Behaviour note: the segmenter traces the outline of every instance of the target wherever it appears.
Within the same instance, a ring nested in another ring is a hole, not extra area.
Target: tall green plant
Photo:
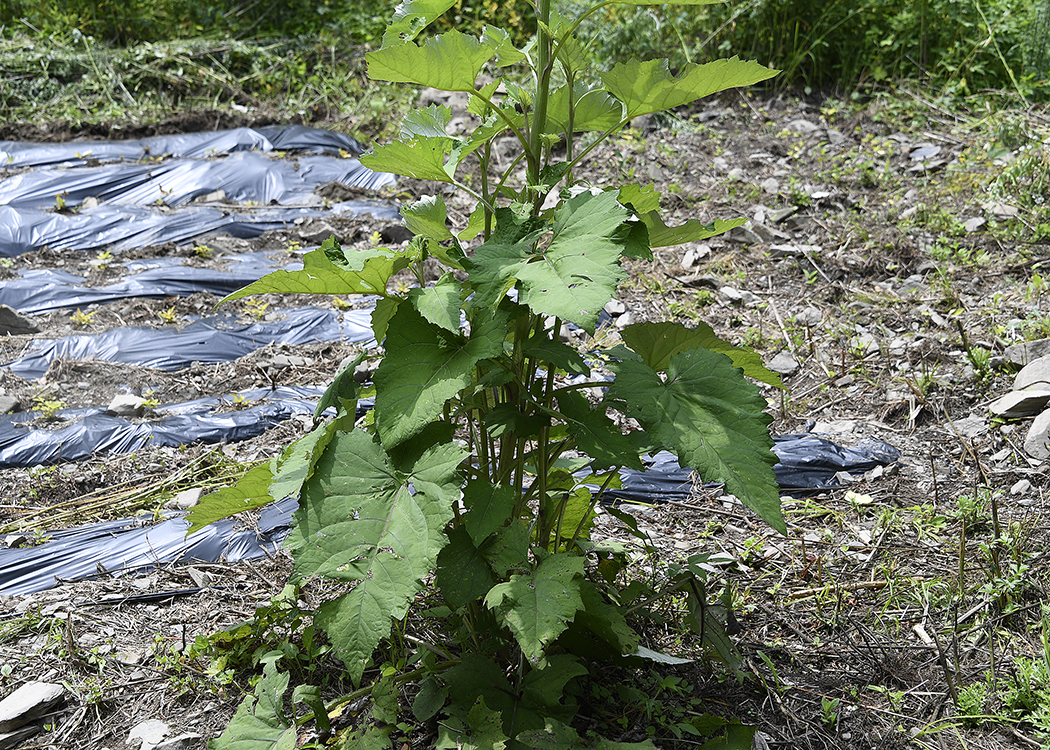
[[[558,337],[564,321],[594,334],[600,313],[626,275],[623,258],[652,258],[651,248],[702,239],[738,225],[741,221],[666,225],[659,215],[659,192],[650,185],[588,186],[577,179],[577,167],[601,143],[636,118],[768,78],[776,71],[734,58],[670,71],[665,60],[629,61],[594,78],[574,33],[581,19],[562,16],[540,0],[532,42],[519,49],[505,30],[490,25],[476,38],[455,30],[417,42],[421,32],[451,6],[451,0],[409,0],[398,7],[380,48],[367,56],[371,78],[470,94],[469,109],[481,123],[464,137],[449,136],[450,108],[431,105],[407,115],[398,140],[361,159],[373,169],[454,185],[475,198],[477,206],[464,230],[452,233],[443,197],[426,197],[402,209],[404,220],[416,236],[405,248],[344,251],[332,238],[305,257],[303,270],[275,272],[227,298],[274,292],[378,295],[372,326],[384,352],[374,376],[374,408],[357,428],[354,362],[339,373],[317,408],[337,411],[275,461],[200,507],[198,524],[274,497],[300,494],[290,542],[297,577],[322,576],[346,584],[346,592],[322,604],[314,615],[355,684],[372,697],[372,722],[361,720],[351,746],[383,746],[397,721],[399,684],[420,683],[411,709],[420,722],[440,715],[438,747],[531,747],[544,737],[570,742],[573,701],[565,695],[595,657],[618,660],[639,653],[639,638],[626,619],[630,595],[621,590],[624,550],[590,538],[603,493],[617,484],[621,467],[642,469],[642,454],[668,448],[709,481],[718,481],[778,530],[783,531],[765,399],[745,375],[779,385],[757,356],[724,343],[706,326],[640,322],[623,330],[623,344],[602,354],[615,379],[592,377],[592,364]],[[280,676],[270,662],[265,680],[215,746],[240,748],[280,746],[288,736]],[[732,660],[732,650],[704,598],[702,567],[696,559],[670,572],[663,590],[646,592],[634,606],[673,589],[689,602],[688,620],[720,657]],[[492,157],[494,140],[511,136],[518,155],[501,173]],[[443,636],[428,642],[405,634],[406,622],[423,617]],[[404,293],[390,291],[395,274],[409,274],[418,285]],[[431,287],[424,270],[435,263],[443,272]],[[634,428],[627,434],[608,412],[619,412]],[[597,404],[584,394],[606,388]],[[435,585],[422,608],[419,596]]]

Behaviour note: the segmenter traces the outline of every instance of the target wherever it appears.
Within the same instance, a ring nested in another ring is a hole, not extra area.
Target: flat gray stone
[[[1030,427],[1024,445],[1025,451],[1034,458],[1040,460],[1047,460],[1050,456],[1050,408],[1037,416]]]
[[[988,428],[988,421],[978,416],[969,416],[962,419],[952,421],[945,426],[950,430],[967,439],[971,439],[986,432]]]
[[[162,743],[171,730],[166,723],[156,719],[149,719],[134,726],[129,733],[126,744],[132,747],[139,744],[140,750],[151,750]]]
[[[1045,409],[1050,400],[1050,389],[1031,389],[1019,391],[1013,391],[999,398],[989,406],[990,411],[995,415],[1010,419],[1022,418],[1034,415]]]
[[[1041,388],[1050,389],[1050,354],[1031,361],[1022,368],[1015,378],[1014,385],[1014,391],[1030,389],[1034,386]]]
[[[1022,366],[1022,367],[1039,358],[1050,355],[1050,338],[1040,339],[1011,345],[1005,348],[1004,353],[1005,360],[1010,363]]]
[[[17,398],[10,396],[0,396],[0,414],[7,414],[21,411],[21,404]]]
[[[131,394],[118,394],[111,401],[106,410],[107,413],[114,416],[127,417],[137,417],[143,415],[145,401],[142,397]]]
[[[820,309],[813,306],[807,306],[794,315],[794,319],[797,324],[813,327],[820,324],[823,319],[823,314]]]
[[[0,702],[0,732],[10,732],[44,715],[64,698],[65,688],[59,684],[35,681],[20,686]]]
[[[784,350],[774,356],[767,366],[771,370],[776,373],[785,375],[789,375],[798,370],[799,365],[793,355],[788,351]]]
[[[1021,495],[1027,493],[1031,488],[1031,482],[1027,479],[1021,479],[1011,486],[1010,491],[1010,495]]]
[[[819,132],[822,129],[818,125],[808,120],[800,118],[788,122],[785,126],[785,130],[805,134],[811,134]]]
[[[19,313],[9,306],[5,305],[0,305],[0,335],[21,335],[38,333],[41,329],[33,323],[29,318]]]
[[[197,505],[204,492],[203,488],[198,487],[186,489],[180,492],[173,498],[165,503],[165,507],[181,510],[188,510]]]

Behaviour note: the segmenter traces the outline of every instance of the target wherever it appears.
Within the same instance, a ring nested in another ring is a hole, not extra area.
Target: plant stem
[[[550,0],[539,0],[537,8],[538,12],[536,86],[532,120],[529,132],[527,180],[529,186],[539,185],[540,177],[543,136],[546,126],[551,67],[552,41],[549,33],[550,13]],[[544,196],[538,194],[534,199],[533,213],[538,214]]]

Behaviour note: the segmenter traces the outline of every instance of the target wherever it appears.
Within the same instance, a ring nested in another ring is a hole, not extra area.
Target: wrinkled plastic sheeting
[[[213,523],[187,539],[183,537],[190,524],[180,518],[168,520],[156,526],[141,528],[132,518],[54,533],[49,541],[35,548],[0,550],[0,594],[17,595],[50,588],[60,579],[65,580],[97,576],[99,564],[108,572],[129,572],[174,563],[249,559],[272,553],[287,533],[298,502],[290,498],[263,508],[257,531],[238,529],[230,519]],[[844,448],[816,435],[789,435],[776,438],[776,452],[781,461],[775,469],[782,492],[808,492],[831,489],[836,485],[834,474],[840,471],[857,473],[898,460],[900,452],[885,443],[870,441],[856,448]],[[623,489],[609,490],[606,499],[645,503],[663,500],[687,500],[692,490],[691,470],[681,468],[673,454],[662,452],[648,459],[646,471],[622,471]]]
[[[57,339],[35,339],[29,352],[4,366],[27,380],[42,377],[54,359],[73,360],[101,360],[174,371],[182,369],[195,362],[214,363],[233,361],[271,343],[282,343],[294,346],[314,342],[344,341],[374,346],[374,336],[371,325],[371,309],[361,309],[342,312],[315,308],[297,308],[277,311],[284,319],[250,324],[238,324],[225,315],[208,316],[182,329],[136,327],[112,329],[98,334],[75,335]]]
[[[83,287],[84,277],[55,269],[37,269],[21,271],[19,278],[5,281],[0,285],[0,303],[26,314],[41,313],[63,308],[79,307],[141,297],[163,298],[174,296],[188,296],[202,291],[225,296],[257,280],[278,267],[274,252],[256,252],[223,256],[228,265],[224,270],[183,265],[183,258],[162,258],[132,261],[122,264],[130,271],[139,270],[115,283],[97,287]],[[302,263],[291,263],[279,267],[288,271],[302,269]]]
[[[257,389],[240,394],[241,400],[254,404],[246,408],[230,410],[231,397],[212,397],[159,407],[164,416],[154,419],[137,421],[106,414],[104,407],[64,410],[58,414],[71,422],[64,427],[53,429],[32,429],[28,423],[37,415],[31,411],[0,416],[0,468],[28,467],[84,459],[96,453],[130,453],[148,447],[173,447],[195,442],[209,443],[236,442],[256,437],[280,423],[297,415],[312,415],[324,388],[304,386],[285,386],[274,389]]]
[[[780,461],[774,468],[782,493],[792,495],[803,495],[842,487],[836,476],[839,472],[862,474],[879,466],[888,466],[899,460],[901,455],[898,449],[884,442],[872,439],[864,439],[854,447],[844,447],[813,433],[776,436],[774,450]]]
[[[26,594],[47,589],[62,581],[98,577],[101,568],[110,573],[122,573],[152,569],[163,565],[221,561],[232,562],[261,558],[275,552],[289,531],[291,516],[297,505],[295,499],[287,499],[262,509],[256,529],[247,529],[232,518],[211,524],[189,537],[185,536],[190,524],[182,517],[171,518],[155,525],[144,526],[139,519],[130,518],[50,533],[46,543],[28,548],[0,549],[0,594],[10,596]]]
[[[880,441],[869,439],[852,448],[841,446],[825,438],[811,434],[776,436],[773,450],[780,461],[773,468],[781,493],[787,495],[801,495],[841,488],[842,484],[837,477],[838,473],[862,474],[876,467],[889,465],[900,459],[900,453],[896,448]],[[605,494],[608,499],[627,502],[648,503],[669,499],[687,499],[693,488],[692,470],[681,467],[674,454],[664,451],[648,459],[645,471],[621,469],[621,489],[608,489]]]
[[[120,205],[177,207],[222,189],[227,201],[260,205],[322,205],[323,199],[314,193],[314,189],[330,182],[375,191],[394,183],[393,175],[371,171],[356,160],[324,156],[301,156],[294,160],[276,159],[254,152],[240,152],[221,159],[175,159],[156,164],[114,164],[95,167],[45,168],[14,175],[0,182],[0,204],[15,208],[54,208],[56,196],[61,195],[67,208],[77,207],[90,196],[103,203]]]
[[[123,205],[119,206],[105,204],[82,210],[75,214],[61,214],[40,209],[0,206],[0,257],[13,257],[45,246],[58,250],[86,251],[104,248],[117,252],[167,243],[181,243],[209,234],[222,232],[237,238],[254,238],[270,230],[286,229],[302,219],[343,214],[356,216],[370,214],[378,219],[399,221],[398,208],[390,204],[364,201],[348,201],[334,204],[328,209],[305,207],[269,207],[262,209],[215,208],[204,206],[190,206],[175,210]]]
[[[258,128],[240,128],[210,132],[164,135],[138,139],[99,141],[81,141],[45,144],[29,142],[0,141],[0,169],[48,166],[83,166],[91,162],[132,161],[163,156],[201,158],[247,150],[266,151],[301,151],[362,154],[365,150],[357,140],[341,133],[298,125],[272,125]]]

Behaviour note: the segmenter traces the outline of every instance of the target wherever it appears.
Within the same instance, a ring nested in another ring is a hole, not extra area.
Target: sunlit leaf
[[[781,387],[780,377],[765,367],[760,356],[756,352],[735,346],[718,337],[710,326],[699,321],[695,328],[689,328],[673,321],[636,323],[622,329],[622,340],[653,369],[661,373],[668,367],[671,357],[679,352],[699,347],[722,353],[729,357],[734,365],[743,369],[745,375],[777,387]]]
[[[480,41],[453,29],[439,36],[428,38],[422,46],[412,42],[385,47],[366,54],[369,77],[374,80],[409,83],[432,87],[446,91],[474,91],[476,79],[483,65],[495,55],[496,48],[492,43]]]
[[[557,554],[545,559],[531,575],[512,575],[509,581],[494,586],[485,599],[485,603],[512,632],[526,657],[534,663],[542,660],[546,647],[566,628],[576,611],[584,607],[579,590],[583,572],[583,558],[568,554]]]
[[[625,117],[633,118],[683,105],[717,92],[731,88],[750,85],[774,76],[778,72],[752,61],[742,61],[736,57],[700,64],[685,64],[678,75],[671,74],[666,59],[640,61],[636,59],[614,65],[607,73],[601,74],[602,81],[611,93],[625,104]]]
[[[641,360],[625,359],[610,364],[617,376],[610,386],[608,398],[627,415],[637,419],[655,441],[678,455],[681,464],[698,471],[704,481],[724,482],[726,489],[782,533],[787,532],[781,512],[778,488],[771,467],[777,462],[768,428],[772,418],[764,412],[766,403],[757,387],[750,383],[725,355],[704,349],[692,349],[672,355],[664,378]]]

